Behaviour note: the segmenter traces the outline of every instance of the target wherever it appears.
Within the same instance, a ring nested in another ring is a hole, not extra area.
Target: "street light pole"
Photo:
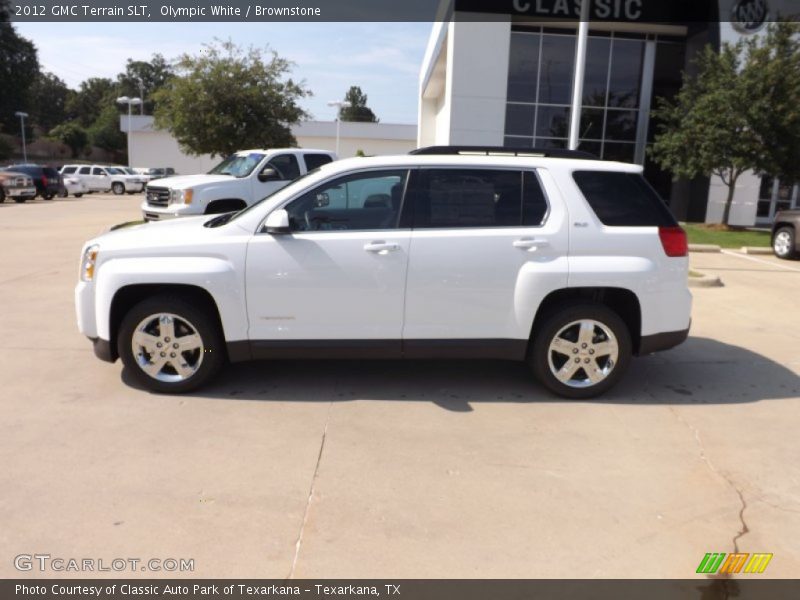
[[[144,85],[143,81],[140,77],[138,80],[138,85],[140,93],[140,96],[139,96],[141,100],[140,105],[140,115],[143,115],[144,103]]]
[[[20,118],[21,128],[21,132],[23,155],[23,162],[27,164],[26,140],[24,124],[24,119],[28,117],[28,113],[17,111],[14,115]]]
[[[123,96],[116,99],[118,104],[127,104],[128,109],[127,122],[127,145],[128,167],[132,167],[131,154],[131,126],[132,106],[135,104],[142,104],[141,98],[130,98],[126,96]]]
[[[337,107],[336,130],[336,153],[338,157],[340,150],[340,135],[341,109],[349,107],[353,105],[348,101],[330,101],[326,104],[330,107]]]

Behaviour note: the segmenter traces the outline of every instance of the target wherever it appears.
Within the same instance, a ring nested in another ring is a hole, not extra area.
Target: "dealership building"
[[[454,0],[441,21],[434,24],[420,73],[418,145],[482,145],[547,148],[567,147],[580,3],[573,0]],[[578,147],[604,159],[638,163],[644,167],[646,176],[668,202],[678,219],[715,222],[720,219],[727,189],[715,176],[675,182],[652,161],[647,151],[656,132],[650,115],[659,98],[671,98],[680,88],[682,71],[692,72],[692,59],[707,43],[718,49],[722,43],[761,34],[769,17],[798,6],[776,0],[695,0],[694,13],[708,18],[687,21],[685,16],[668,12],[686,3],[639,0],[585,0],[593,3],[589,27]],[[776,210],[799,206],[797,185],[793,183],[749,173],[739,178],[730,223],[748,225],[769,223]],[[616,6],[615,21],[603,20]]]

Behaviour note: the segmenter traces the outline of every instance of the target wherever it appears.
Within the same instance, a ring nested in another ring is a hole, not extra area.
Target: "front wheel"
[[[129,311],[121,324],[117,341],[118,351],[124,365],[141,384],[154,392],[177,393],[190,391],[203,385],[217,373],[224,361],[223,339],[214,318],[201,309],[196,308],[179,296],[163,295],[144,300]]]
[[[83,196],[83,193],[75,193],[74,196],[75,198],[79,198]]]
[[[629,364],[632,351],[630,332],[619,315],[605,306],[598,304],[575,304],[548,315],[534,333],[533,341],[528,361],[536,377],[546,388],[560,396],[572,399],[582,399],[595,397],[607,391],[618,382]]]
[[[14,200],[17,203],[25,203],[27,199],[26,197],[15,197]]]
[[[790,259],[796,256],[795,247],[795,232],[793,228],[788,227],[784,227],[777,230],[773,238],[772,244],[774,253],[777,257],[784,259]]]
[[[121,195],[125,193],[125,189],[124,184],[119,182],[115,182],[112,186],[112,192],[116,195]]]

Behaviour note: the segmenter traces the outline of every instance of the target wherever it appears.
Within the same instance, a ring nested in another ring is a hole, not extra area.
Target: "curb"
[[[705,253],[716,253],[721,252],[721,248],[719,245],[705,244],[689,244],[688,247],[690,252]]]
[[[758,255],[771,255],[773,252],[771,248],[767,247],[748,247],[744,246],[746,247],[742,247],[740,251],[745,254]]]
[[[703,288],[724,287],[724,284],[718,275],[704,275],[701,277],[688,277],[688,287]]]

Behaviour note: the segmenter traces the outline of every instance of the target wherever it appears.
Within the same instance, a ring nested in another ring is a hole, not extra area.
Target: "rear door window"
[[[541,225],[547,213],[547,203],[536,173],[528,171],[491,169],[421,169],[415,188],[414,228],[479,228],[534,226]]]
[[[89,175],[91,171],[90,167],[86,166],[85,167],[81,167],[78,172],[78,174],[87,175]]]
[[[304,159],[306,164],[307,170],[311,171],[312,170],[326,164],[333,162],[333,159],[329,155],[316,153],[318,154],[304,154]]]
[[[574,171],[573,177],[581,192],[600,221],[607,226],[648,226],[671,227],[678,224],[664,202],[640,174],[608,171]]]

